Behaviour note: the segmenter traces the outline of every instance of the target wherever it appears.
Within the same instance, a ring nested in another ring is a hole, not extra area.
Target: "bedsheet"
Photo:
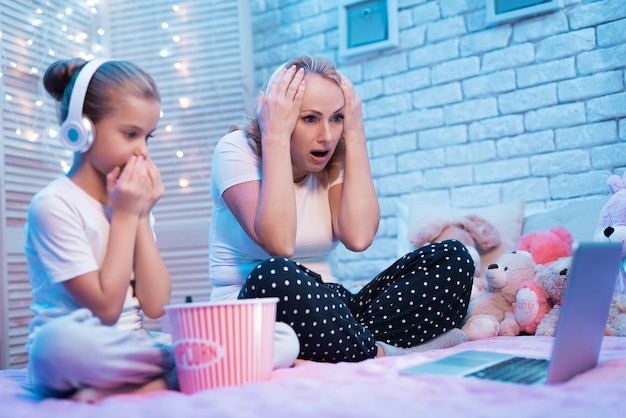
[[[30,390],[25,369],[0,370],[0,417],[24,418],[132,417],[145,418],[172,417],[398,417],[551,417],[626,417],[626,337],[604,337],[599,366],[563,384],[544,386],[527,386],[453,377],[401,375],[401,369],[465,349],[489,350],[543,356],[548,356],[552,343],[552,337],[520,336],[515,337],[500,337],[468,342],[454,347],[396,357],[377,358],[357,363],[342,363],[336,364],[301,362],[292,368],[274,371],[270,381],[209,390],[190,395],[169,391],[162,391],[139,395],[118,395],[93,404],[54,399],[37,399]]]

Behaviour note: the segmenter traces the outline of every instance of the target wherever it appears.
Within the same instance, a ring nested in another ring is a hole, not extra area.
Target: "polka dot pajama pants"
[[[377,356],[377,341],[404,348],[420,345],[454,328],[459,328],[467,312],[474,271],[474,264],[465,246],[457,241],[449,240],[439,243],[431,244],[416,250],[399,259],[360,290],[356,295],[338,283],[324,283],[321,276],[298,263],[286,258],[269,258],[253,269],[239,294],[239,298],[278,297],[277,321],[285,322],[294,329],[299,339],[301,348],[299,359],[329,362],[358,361]]]

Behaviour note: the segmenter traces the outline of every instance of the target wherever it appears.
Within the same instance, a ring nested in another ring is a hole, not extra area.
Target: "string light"
[[[17,5],[25,11],[25,21],[30,22],[30,26],[4,32],[3,42],[10,32],[12,42],[16,42],[21,46],[18,51],[2,49],[2,73],[0,73],[3,95],[2,106],[6,123],[2,140],[29,152],[35,151],[51,164],[58,164],[64,172],[71,166],[72,153],[63,149],[58,140],[58,123],[54,101],[45,91],[41,78],[47,67],[58,55],[67,56],[93,57],[93,53],[102,50],[101,40],[93,33],[95,29],[100,37],[104,34],[99,19],[98,1],[70,0],[63,5],[59,2],[33,2],[29,14],[27,2],[21,2]],[[47,170],[53,176],[58,169]],[[24,88],[24,83],[31,83],[30,87]]]
[[[37,144],[37,152],[52,159],[49,163],[57,164],[64,172],[68,172],[74,155],[59,144],[58,121],[54,101],[43,88],[41,78],[49,64],[59,57],[77,56],[89,60],[101,55],[105,48],[107,34],[101,23],[99,0],[69,0],[64,4],[57,2],[36,2],[26,19],[31,27],[23,28],[23,39],[19,39],[23,49],[18,53],[2,50],[3,63],[0,69],[0,81],[3,85],[2,105],[6,120],[10,120],[12,125],[6,125],[5,135],[12,140],[22,141],[21,145],[32,151],[33,144]],[[162,20],[160,26],[166,35],[165,41],[157,51],[158,57],[165,58],[172,56],[177,77],[189,78],[191,59],[180,55],[182,41],[187,36],[183,33],[167,33],[177,30],[177,23],[187,19],[189,11],[187,6],[172,4],[170,17]],[[187,152],[183,149],[169,150],[170,157],[191,162],[198,156],[198,152]],[[19,88],[15,79],[37,80],[38,95],[32,98],[32,92]],[[176,101],[180,109],[191,109],[194,105],[194,97],[179,97]],[[187,174],[178,176],[178,184],[181,189],[191,189],[193,178]],[[163,129],[168,135],[175,134],[175,125],[167,122]],[[179,162],[176,166],[184,173],[186,165]],[[6,34],[6,28],[4,34],[0,30],[0,39]],[[12,77],[6,77],[10,70]],[[161,118],[166,117],[162,110]],[[13,37],[21,35],[12,33]]]
[[[187,97],[182,97],[178,99],[179,105],[179,106],[184,109],[187,109],[192,106],[191,105],[193,101],[191,98]]]

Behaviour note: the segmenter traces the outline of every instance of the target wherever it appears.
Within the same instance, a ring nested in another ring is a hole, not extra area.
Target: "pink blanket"
[[[522,336],[496,338],[470,342],[451,348],[404,356],[373,359],[359,363],[328,364],[303,362],[293,368],[276,371],[270,381],[210,390],[190,395],[165,391],[142,395],[112,397],[92,405],[57,399],[39,400],[31,394],[25,370],[0,370],[0,417],[57,418],[92,417],[147,417],[272,417],[478,417],[604,417],[626,417],[626,337],[605,337],[599,366],[563,384],[548,386],[529,386],[499,383],[466,378],[409,376],[399,374],[401,369],[463,349],[489,350],[548,356],[553,341],[550,337]]]

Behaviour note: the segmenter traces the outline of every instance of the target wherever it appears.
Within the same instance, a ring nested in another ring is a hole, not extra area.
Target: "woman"
[[[370,170],[360,100],[351,83],[326,58],[302,56],[293,59],[277,69],[259,98],[256,118],[250,118],[245,129],[232,131],[221,139],[215,150],[212,168],[213,215],[210,236],[210,273],[213,300],[264,297],[278,297],[277,321],[294,329],[299,345],[298,358],[319,361],[358,361],[376,356],[405,354],[405,348],[419,347],[460,326],[467,311],[474,267],[466,248],[458,240],[433,244],[406,255],[373,279],[358,294],[352,294],[341,285],[333,274],[334,250],[339,241],[351,251],[364,251],[372,243],[379,223],[380,211]],[[452,344],[465,339],[457,329],[458,334],[448,335],[438,343]],[[276,348],[280,353],[283,345],[276,343]]]

